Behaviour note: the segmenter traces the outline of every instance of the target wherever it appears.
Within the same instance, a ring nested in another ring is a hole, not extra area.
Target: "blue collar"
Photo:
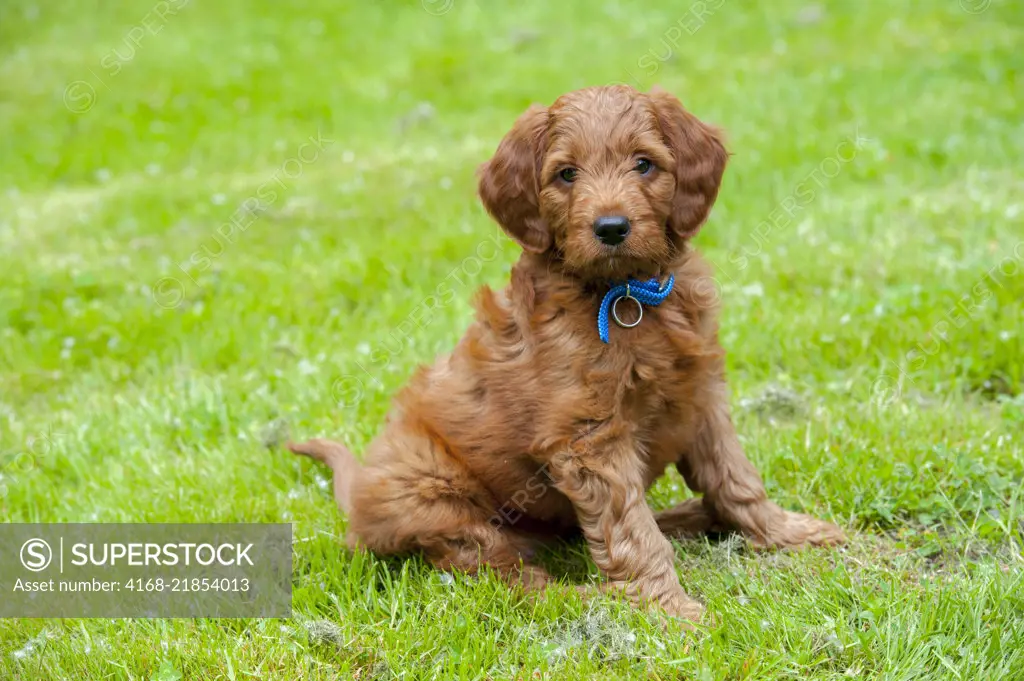
[[[604,297],[601,303],[598,315],[598,332],[603,343],[609,343],[609,313],[613,317],[617,324],[625,328],[630,328],[639,324],[642,317],[643,309],[642,305],[657,306],[664,301],[672,290],[674,283],[674,275],[670,275],[663,286],[659,284],[656,276],[645,282],[629,278],[626,283],[613,286]],[[623,323],[619,318],[616,312],[617,304],[623,299],[631,300],[635,303],[638,313],[637,321],[629,324]]]

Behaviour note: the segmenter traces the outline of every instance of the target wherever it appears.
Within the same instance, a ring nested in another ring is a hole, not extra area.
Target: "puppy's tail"
[[[333,471],[333,481],[334,495],[339,508],[347,514],[350,509],[350,484],[359,465],[352,453],[342,444],[324,439],[312,439],[301,443],[288,442],[288,449],[294,453],[307,456],[327,465]]]

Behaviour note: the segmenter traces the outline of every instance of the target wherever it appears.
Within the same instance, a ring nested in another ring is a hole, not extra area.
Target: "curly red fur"
[[[294,451],[314,455],[334,467],[338,502],[350,512],[350,542],[383,554],[420,550],[438,567],[475,571],[484,562],[509,578],[535,588],[549,576],[529,561],[536,541],[581,530],[610,586],[681,617],[696,619],[702,610],[681,588],[667,536],[734,528],[765,547],[837,543],[844,537],[835,525],[781,509],[766,498],[763,481],[744,455],[730,420],[723,357],[717,334],[717,299],[709,268],[687,245],[706,219],[717,194],[728,157],[719,131],[699,121],[667,92],[641,93],[624,86],[589,88],[562,96],[550,107],[534,106],[521,116],[480,173],[479,192],[487,211],[524,250],[502,292],[483,287],[476,300],[476,318],[451,354],[420,370],[398,396],[385,429],[369,448],[363,467],[353,467],[347,454],[318,445],[293,445]],[[675,288],[662,305],[645,309],[643,322],[631,329],[613,327],[610,344],[601,343],[596,330],[596,310],[612,279],[675,275]],[[689,486],[704,496],[656,514],[646,505],[645,491],[671,463],[677,466]],[[631,227],[626,241],[612,248],[596,240],[591,223],[606,214],[626,215]],[[641,156],[653,164],[647,174],[635,170]],[[571,184],[559,172],[568,166],[577,170]]]

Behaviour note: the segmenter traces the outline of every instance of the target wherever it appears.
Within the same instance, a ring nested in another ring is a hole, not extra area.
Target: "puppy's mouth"
[[[613,256],[608,257],[606,267],[610,279],[621,279],[630,278],[645,279],[650,277],[660,270],[659,264],[648,260],[629,256]]]
[[[664,229],[653,221],[640,218],[632,218],[630,231],[620,239],[602,239],[602,235],[592,228],[589,220],[574,225],[564,232],[566,238],[558,240],[557,252],[566,272],[578,278],[601,284],[616,281],[623,281],[628,278],[647,279],[662,272],[672,259],[673,251],[671,243],[663,237]]]
[[[650,259],[637,256],[620,248],[607,248],[606,252],[593,258],[585,265],[577,269],[591,279],[614,281],[621,281],[628,278],[645,279],[655,275],[661,268],[661,264]]]

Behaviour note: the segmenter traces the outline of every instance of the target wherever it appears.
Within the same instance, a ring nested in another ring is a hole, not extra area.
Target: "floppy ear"
[[[686,110],[677,98],[666,91],[653,87],[649,95],[659,121],[666,144],[670,148],[675,159],[676,188],[668,225],[679,237],[688,238],[695,236],[706,219],[716,199],[728,156],[719,130],[702,122]]]
[[[493,157],[479,169],[478,193],[486,210],[524,250],[534,253],[544,252],[552,245],[552,238],[548,225],[540,215],[538,173],[547,138],[548,109],[540,105],[533,105],[517,119],[513,127],[501,141]]]

